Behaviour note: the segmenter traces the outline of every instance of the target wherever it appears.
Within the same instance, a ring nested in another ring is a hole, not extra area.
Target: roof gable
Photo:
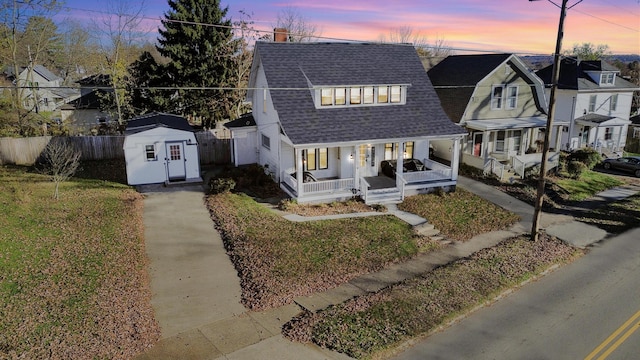
[[[253,70],[257,68],[257,61],[262,64],[273,104],[278,114],[283,130],[294,144],[318,144],[322,143],[451,135],[464,133],[461,129],[450,122],[441,107],[437,96],[414,48],[408,45],[348,43],[273,43],[257,42]],[[332,86],[384,85],[403,84],[408,86],[406,103],[402,105],[382,106],[365,106],[315,109],[311,87]]]
[[[619,71],[616,67],[601,60],[593,61],[579,61],[573,58],[563,58],[560,62],[560,72],[558,80],[558,89],[581,90],[595,90],[604,88],[609,89],[627,89],[630,91],[637,90],[638,87],[626,80],[618,76]],[[616,72],[615,86],[601,86],[588,75],[588,72],[601,72],[599,71],[610,72]],[[552,79],[553,65],[548,66],[535,73],[548,85],[552,84]]]

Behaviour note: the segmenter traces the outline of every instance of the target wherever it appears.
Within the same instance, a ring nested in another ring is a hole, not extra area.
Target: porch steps
[[[402,195],[400,191],[396,189],[391,190],[387,189],[382,190],[370,190],[367,194],[365,203],[368,205],[375,204],[397,204],[402,202]]]

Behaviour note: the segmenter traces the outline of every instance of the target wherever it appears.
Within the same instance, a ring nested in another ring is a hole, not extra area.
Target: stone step
[[[413,227],[414,230],[417,234],[430,237],[438,235],[440,232],[440,230],[435,228],[433,224],[428,223],[424,223]]]

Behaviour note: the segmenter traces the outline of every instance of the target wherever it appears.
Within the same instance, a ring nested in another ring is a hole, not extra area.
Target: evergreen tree
[[[167,72],[167,65],[162,64],[157,62],[152,54],[148,51],[144,51],[136,61],[131,65],[130,72],[133,81],[129,85],[133,87],[130,92],[132,95],[132,103],[135,104],[138,111],[145,113],[156,111],[163,112],[175,112],[171,99],[175,94],[175,90],[156,89],[156,87],[164,87],[171,84],[172,80]]]
[[[238,40],[234,39],[231,27],[232,23],[230,19],[225,19],[229,7],[221,8],[219,0],[169,0],[170,11],[165,14],[166,20],[161,21],[165,29],[159,29],[158,52],[171,60],[167,67],[173,86],[184,88],[218,88],[227,87],[231,80],[236,52],[239,45]],[[201,118],[203,125],[210,128],[214,122],[229,118],[227,105],[235,90],[209,89],[180,89],[178,95],[181,112],[185,115],[191,115]]]

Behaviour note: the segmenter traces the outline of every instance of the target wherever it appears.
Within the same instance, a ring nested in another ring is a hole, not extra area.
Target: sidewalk
[[[162,340],[153,348],[135,358],[139,360],[164,359],[261,359],[267,358],[290,359],[349,359],[345,355],[320,348],[312,344],[301,344],[288,341],[281,336],[281,327],[302,310],[317,311],[369,292],[373,292],[472,254],[482,249],[494,246],[505,239],[531,231],[533,207],[487,185],[464,177],[459,177],[458,186],[519,215],[522,221],[505,230],[481,234],[465,242],[455,242],[438,251],[423,254],[403,263],[393,265],[378,272],[362,275],[337,288],[294,299],[293,304],[262,312],[247,311],[239,302],[239,280],[226,255],[219,235],[211,223],[205,206],[194,206],[203,202],[203,191],[176,191],[169,193],[148,193],[145,202],[145,236],[151,264],[152,286],[154,293],[153,304],[162,329]],[[583,247],[604,238],[607,234],[596,227],[574,221],[572,216],[542,213],[541,226],[549,233],[577,246]],[[202,291],[210,297],[211,303],[206,307],[195,307],[186,299],[190,297],[178,284],[185,278],[197,289],[202,281]],[[390,206],[388,211],[414,226],[422,226],[427,222],[416,215],[400,211],[394,206]],[[331,218],[380,215],[380,212],[354,215],[345,214],[322,217],[303,217],[288,214],[283,216],[292,221],[309,221]],[[634,189],[624,191],[612,189],[607,193],[598,195],[607,201],[632,196]],[[189,313],[192,320],[176,326],[172,313]],[[205,260],[207,253],[218,253],[217,259]],[[179,269],[182,274],[178,280],[172,273]],[[163,305],[172,310],[163,317]],[[156,255],[159,247],[166,247],[161,256]],[[162,215],[167,206],[171,211]],[[188,242],[175,242],[188,238]],[[171,267],[173,261],[180,266]],[[171,299],[165,303],[161,297]],[[167,216],[172,220],[163,221]]]

